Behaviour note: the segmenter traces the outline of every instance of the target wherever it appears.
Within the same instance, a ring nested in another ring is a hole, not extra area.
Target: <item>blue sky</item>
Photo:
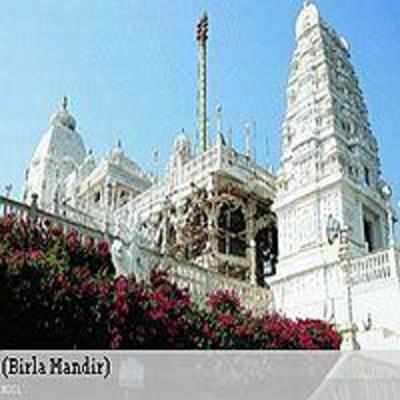
[[[195,23],[204,10],[208,10],[210,21],[209,58],[209,111],[212,127],[214,123],[215,106],[220,102],[224,109],[224,128],[232,127],[237,148],[243,148],[243,126],[248,121],[257,121],[257,156],[261,164],[265,162],[265,137],[269,138],[270,158],[274,166],[278,165],[281,122],[285,111],[285,93],[289,62],[294,46],[294,20],[302,5],[302,0],[271,0],[267,1],[245,0],[122,0],[118,1],[44,0],[17,1],[3,0],[0,18],[0,191],[10,182],[15,186],[14,195],[20,194],[25,169],[42,134],[48,126],[48,120],[64,94],[69,96],[71,109],[88,148],[92,148],[96,154],[102,154],[121,139],[126,152],[145,168],[152,169],[151,154],[154,147],[160,147],[162,160],[166,160],[175,135],[183,127],[191,136],[196,129],[196,44],[194,39]],[[400,194],[399,152],[400,136],[400,80],[398,76],[400,64],[400,2],[393,0],[320,0],[319,5],[323,16],[334,28],[348,39],[352,48],[352,57],[369,107],[371,123],[379,142],[385,176],[395,189],[397,200]]]

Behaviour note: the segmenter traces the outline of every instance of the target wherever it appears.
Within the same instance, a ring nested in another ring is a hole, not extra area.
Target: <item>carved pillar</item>
[[[60,210],[59,207],[60,196],[59,189],[58,185],[57,185],[54,198],[54,213],[57,215],[59,215]]]
[[[351,272],[352,267],[351,260],[352,255],[351,252],[351,227],[345,225],[341,230],[340,234],[339,253],[339,259],[344,278],[345,296],[347,303],[347,323],[342,333],[344,339],[341,348],[343,350],[359,350],[360,348],[356,337],[357,329],[354,323],[353,306],[352,284],[353,284]]]
[[[214,251],[217,247],[217,238],[216,234],[217,226],[216,204],[214,199],[212,199],[210,207],[208,211],[208,220],[209,238],[211,246],[211,247]]]
[[[357,201],[359,214],[359,225],[360,229],[359,234],[360,235],[359,238],[360,244],[362,248],[362,252],[363,250],[364,252],[365,246],[364,227],[363,204],[360,198],[358,197]]]
[[[116,209],[117,197],[117,186],[116,182],[113,182],[112,186],[111,205],[111,209],[112,211]]]
[[[107,179],[105,183],[104,192],[104,200],[103,198],[104,210],[103,220],[104,226],[104,230],[106,230],[107,226],[107,224],[109,224],[110,219],[109,217],[111,213],[110,212],[110,199],[112,187],[110,181]]]
[[[106,181],[105,196],[105,208],[108,210],[110,210],[112,201],[112,183],[108,180]]]
[[[86,211],[88,212],[91,208],[91,203],[90,205],[91,197],[90,199],[91,193],[91,189],[90,182],[87,186],[86,197]]]
[[[107,207],[107,190],[106,185],[103,184],[101,187],[101,198],[102,208],[105,210]]]
[[[250,283],[256,285],[257,281],[256,272],[257,265],[256,242],[255,240],[256,236],[256,223],[255,219],[256,211],[256,201],[252,200],[249,200],[248,208],[247,221],[247,241],[248,245],[247,254],[247,258],[249,262],[250,270]]]
[[[160,227],[162,235],[161,246],[161,252],[164,256],[168,250],[168,242],[167,238],[168,232],[168,225],[167,220],[168,222],[168,216],[169,212],[168,209],[164,209],[161,214],[161,227]]]
[[[207,210],[207,218],[208,242],[208,246],[210,253],[208,256],[208,259],[211,260],[213,256],[217,253],[218,245],[216,231],[217,227],[216,204],[214,199],[211,199],[211,203],[209,208]],[[211,267],[210,263],[208,263],[207,268]]]
[[[390,203],[391,202],[388,202],[387,207],[388,231],[388,246],[392,248],[395,244],[394,225],[394,219],[392,207]],[[382,242],[384,243],[386,234],[384,234]]]

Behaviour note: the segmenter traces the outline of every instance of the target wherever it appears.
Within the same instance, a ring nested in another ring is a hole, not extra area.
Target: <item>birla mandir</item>
[[[197,55],[197,132],[195,141],[183,131],[176,137],[164,173],[155,175],[142,169],[125,151],[121,141],[100,159],[87,149],[66,97],[51,118],[27,168],[22,201],[1,197],[0,201],[12,207],[35,207],[37,214],[55,219],[84,231],[95,232],[109,239],[116,268],[120,274],[135,273],[143,277],[157,263],[168,266],[177,283],[188,287],[199,298],[209,291],[218,288],[234,289],[240,294],[247,306],[262,310],[270,309],[294,317],[319,318],[336,324],[344,334],[344,348],[387,349],[400,348],[400,253],[396,246],[394,227],[396,217],[392,203],[392,190],[382,177],[378,141],[370,125],[366,103],[351,58],[351,44],[327,23],[314,3],[306,0],[295,22],[295,49],[290,63],[287,87],[287,105],[281,130],[281,164],[277,172],[256,162],[253,152],[253,126],[245,125],[246,146],[243,152],[234,147],[230,133],[222,127],[222,106],[217,106],[215,124],[208,124],[207,77],[209,65],[207,58],[209,18],[205,13],[196,26]],[[152,156],[157,160],[159,155],[156,150]]]

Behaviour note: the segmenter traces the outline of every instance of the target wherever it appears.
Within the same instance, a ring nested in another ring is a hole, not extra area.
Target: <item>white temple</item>
[[[208,16],[204,15],[197,26],[198,57],[198,150],[182,132],[176,139],[165,176],[157,179],[144,171],[124,153],[120,144],[100,161],[86,151],[75,120],[69,112],[66,99],[50,121],[50,126],[37,148],[26,176],[25,200],[38,193],[40,208],[99,229],[109,228],[129,241],[130,235],[139,235],[151,250],[174,259],[183,265],[189,264],[256,288],[273,289],[273,308],[290,316],[320,318],[334,322],[347,331],[349,347],[390,348],[400,345],[400,254],[395,247],[393,223],[395,218],[391,202],[391,189],[382,179],[377,142],[369,124],[367,109],[350,57],[350,44],[326,23],[313,3],[305,2],[296,23],[296,48],[292,59],[287,92],[288,104],[282,131],[281,164],[277,176],[252,160],[250,145],[242,155],[227,140],[221,121],[222,107],[217,108],[218,119],[215,131],[209,131],[207,120],[207,58]],[[130,259],[133,264],[138,260],[132,249]]]
[[[64,215],[95,227],[102,227],[107,218],[112,218],[113,212],[124,205],[138,194],[149,188],[154,180],[152,176],[146,173],[134,162],[125,155],[120,142],[98,162],[91,151],[86,152],[82,137],[76,129],[76,121],[68,110],[67,98],[64,97],[61,107],[50,119],[50,124],[35,152],[30,166],[27,171],[24,194],[24,200],[29,200],[32,194],[37,193],[39,200],[39,207],[44,210]]]
[[[377,143],[368,120],[368,114],[360,86],[350,59],[350,46],[346,39],[339,35],[322,19],[316,5],[307,2],[296,21],[296,48],[292,59],[287,93],[288,103],[282,130],[282,144],[281,165],[277,180],[277,198],[273,206],[278,218],[279,246],[279,263],[276,274],[270,281],[274,290],[275,306],[288,314],[344,321],[349,318],[349,300],[352,313],[350,317],[358,327],[370,324],[400,332],[400,321],[396,311],[399,306],[398,254],[394,251],[393,214],[390,188],[382,179]],[[349,297],[345,276],[348,271],[338,262],[340,235],[340,227],[351,227],[348,255],[353,260],[349,279],[352,289]]]

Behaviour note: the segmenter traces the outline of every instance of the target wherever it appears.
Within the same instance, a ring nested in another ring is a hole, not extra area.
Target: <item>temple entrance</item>
[[[262,287],[267,286],[266,279],[276,274],[276,269],[278,249],[278,234],[277,230],[275,226],[271,226],[260,230],[256,236],[256,280],[258,285]]]
[[[375,250],[373,236],[373,226],[371,222],[366,219],[364,219],[364,241],[365,241],[368,252],[372,252]]]
[[[369,209],[364,206],[363,209],[363,232],[365,247],[369,253],[374,252],[382,248],[383,248],[383,235],[381,230],[382,226],[381,222],[378,216],[373,212]]]

